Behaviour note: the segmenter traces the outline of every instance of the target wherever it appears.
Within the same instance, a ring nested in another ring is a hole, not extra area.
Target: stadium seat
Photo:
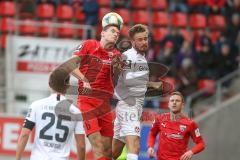
[[[79,22],[83,22],[85,19],[85,14],[82,10],[78,9],[77,11],[76,9],[75,15],[74,13],[75,19]]]
[[[4,35],[0,35],[0,47],[1,49],[5,49],[6,47],[6,42],[7,34],[2,34]]]
[[[14,16],[16,11],[15,9],[16,7],[15,8],[15,3],[12,1],[1,1],[0,4],[0,16]]]
[[[188,0],[188,5],[191,6],[195,6],[204,5],[206,1],[207,0]]]
[[[63,22],[61,26],[62,27],[57,28],[57,36],[61,38],[71,38],[73,35],[72,23],[70,22]]]
[[[111,9],[109,8],[101,8],[100,7],[99,12],[98,16],[99,14],[98,19],[100,23],[105,14],[109,13],[110,11],[111,13]]]
[[[153,32],[151,33],[153,33],[153,37],[154,41],[160,42],[159,41],[163,40],[163,39],[168,33],[168,32],[167,28],[153,28]]]
[[[130,13],[128,9],[123,9],[125,8],[121,9],[117,9],[116,12],[117,13],[123,18],[124,22],[124,24],[126,24],[130,23],[130,19],[131,21],[130,17]]]
[[[208,19],[208,25],[210,28],[211,29],[224,29],[226,25],[226,24],[224,16],[220,15],[210,15]]]
[[[179,31],[182,36],[183,36],[185,40],[191,41],[192,40],[192,36],[190,31],[186,29],[180,29]]]
[[[219,31],[211,31],[210,36],[212,42],[215,43],[216,43],[216,42],[220,36],[221,32]]]
[[[163,12],[153,12],[152,17],[152,24],[155,26],[164,26],[164,27],[168,26],[168,25],[170,21],[169,20],[169,15],[167,13]]]
[[[148,11],[140,10],[142,11],[138,10],[140,11],[133,11],[132,13],[132,17],[133,23],[137,24],[138,23],[144,24],[148,24],[148,20],[150,16]]]
[[[61,4],[63,5],[58,5],[57,8],[56,14],[58,19],[61,20],[71,20],[73,16],[73,10],[71,6],[69,5],[65,5]]]
[[[171,15],[171,22],[172,26],[177,27],[186,27],[187,25],[187,15],[184,13],[176,13],[178,12],[174,13]]]
[[[131,8],[136,9],[147,9],[147,0],[131,0]]]
[[[191,27],[194,29],[205,28],[207,25],[206,21],[206,17],[202,14],[193,14],[191,15],[190,16],[190,22],[189,22]]]
[[[54,17],[54,11],[55,13],[54,8],[54,6],[50,4],[44,3],[45,4],[41,4],[37,5],[37,11],[36,13],[38,18],[43,19],[50,19]]]
[[[161,100],[160,103],[160,109],[169,109],[168,106],[168,101],[166,100]],[[168,97],[169,97],[169,96],[168,95]]]
[[[37,23],[33,20],[31,19],[27,19],[22,21],[23,23],[24,24],[20,24],[19,27],[19,33],[22,35],[34,35],[36,33],[37,29],[36,25],[34,24]]]
[[[161,79],[161,80],[166,82],[170,84],[172,87],[170,87],[174,90],[176,87],[176,79],[174,77],[166,76],[159,79]]]
[[[124,25],[121,31],[121,34],[127,37],[128,37],[128,31],[130,28],[130,26],[126,25]]]
[[[38,27],[38,30],[39,36],[46,36],[51,35],[51,34],[53,31],[53,29],[51,25],[52,22],[49,20],[43,20],[38,22],[42,23],[40,24],[42,25]]]
[[[214,94],[215,92],[215,81],[211,79],[202,79],[198,80],[198,90],[207,89],[207,94],[210,95]]]
[[[151,9],[156,10],[163,10],[167,9],[167,0],[150,0],[150,5]]]
[[[3,17],[5,18],[1,18],[0,21],[0,32],[4,33],[8,33],[16,31],[15,30],[15,26],[14,19],[9,17]]]
[[[97,1],[101,8],[102,7],[109,7],[111,2],[111,0],[97,0]]]

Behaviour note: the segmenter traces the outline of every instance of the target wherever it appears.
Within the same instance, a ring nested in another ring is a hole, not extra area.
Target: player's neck
[[[101,47],[105,49],[106,51],[110,51],[114,49],[115,48],[115,44],[113,43],[107,43],[106,41],[102,40],[100,42]]]
[[[176,113],[170,112],[170,120],[173,121],[177,121],[181,118],[183,117],[183,113],[181,112]]]

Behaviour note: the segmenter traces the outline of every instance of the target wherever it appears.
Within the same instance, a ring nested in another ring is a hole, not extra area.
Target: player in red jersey
[[[172,92],[169,100],[169,104],[170,113],[164,113],[160,115],[156,116],[155,120],[149,134],[148,141],[148,157],[154,157],[154,150],[153,148],[155,143],[156,137],[159,132],[159,141],[157,153],[157,160],[190,160],[194,154],[201,152],[205,148],[204,142],[200,134],[199,129],[195,122],[183,115],[182,111],[184,106],[184,98],[180,92]],[[191,150],[187,150],[189,140],[190,136],[196,144]]]
[[[102,23],[103,29],[101,33],[101,37],[100,41],[94,40],[87,40],[77,47],[77,48],[74,52],[74,56],[63,64],[58,67],[55,71],[61,69],[66,71],[74,76],[79,80],[78,89],[79,94],[77,103],[82,113],[84,124],[85,131],[91,144],[95,159],[100,160],[110,160],[112,156],[112,148],[113,126],[113,116],[111,111],[110,100],[113,94],[112,71],[112,63],[115,59],[120,53],[115,47],[117,41],[119,37],[122,26],[122,18],[117,14],[112,12],[104,16]],[[117,17],[117,21],[113,20]]]

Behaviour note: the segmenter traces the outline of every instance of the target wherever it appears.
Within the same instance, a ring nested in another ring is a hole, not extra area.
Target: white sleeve
[[[83,121],[80,121],[76,122],[75,130],[75,134],[85,134],[85,132],[83,126]]]
[[[36,110],[35,112],[36,108],[36,104],[34,103],[32,103],[28,109],[28,112],[26,116],[26,119],[32,122],[36,123]]]

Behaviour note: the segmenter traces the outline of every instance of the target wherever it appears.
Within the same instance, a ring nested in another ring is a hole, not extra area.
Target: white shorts
[[[134,106],[130,106],[129,104],[124,101],[119,101],[116,107],[116,117],[114,123],[114,136],[113,138],[117,139],[125,143],[125,136],[131,135],[140,136],[140,121],[141,119],[143,102],[144,98],[140,98],[142,99],[137,99],[137,101],[135,105]]]

